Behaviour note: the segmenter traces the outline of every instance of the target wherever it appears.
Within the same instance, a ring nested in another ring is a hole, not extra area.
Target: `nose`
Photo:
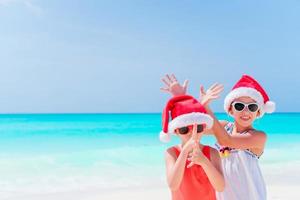
[[[245,106],[245,107],[242,112],[242,114],[249,113],[250,113],[250,109],[249,111],[248,106]]]

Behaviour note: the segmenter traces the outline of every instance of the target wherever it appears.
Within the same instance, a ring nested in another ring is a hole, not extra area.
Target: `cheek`
[[[259,112],[254,112],[256,113],[251,113],[251,116],[253,121],[259,116]]]
[[[232,109],[231,113],[234,118],[239,118],[241,114],[241,112],[233,111]]]
[[[233,117],[235,114],[235,110],[234,112],[231,108],[229,111],[229,112]]]

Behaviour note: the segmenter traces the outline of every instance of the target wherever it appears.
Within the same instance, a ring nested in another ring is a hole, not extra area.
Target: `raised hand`
[[[188,158],[188,159],[190,162],[187,167],[188,168],[192,167],[194,164],[201,165],[206,161],[207,161],[207,159],[200,148],[199,144],[195,145],[192,152],[190,154]]]
[[[200,96],[201,104],[205,106],[209,104],[212,100],[219,98],[220,95],[224,88],[223,84],[215,83],[206,91],[205,91],[203,86],[200,87]]]
[[[188,159],[190,161],[191,161],[187,167],[189,168],[195,164],[199,164],[200,165],[206,158],[203,154],[200,148],[199,143],[203,134],[203,132],[199,133],[197,133],[197,124],[194,124],[193,127],[193,131],[192,138],[191,138],[193,143],[192,146],[192,152],[190,152]]]
[[[182,152],[183,151],[187,153],[190,153],[191,152],[193,148],[195,143],[198,143],[199,139],[200,139],[198,135],[197,134],[197,126],[195,123],[193,126],[193,132],[191,138],[186,142],[182,148]],[[196,132],[194,132],[194,129],[196,125]]]
[[[184,85],[180,85],[180,84],[177,80],[174,74],[170,75],[167,74],[164,78],[161,79],[167,87],[161,88],[162,91],[172,94],[174,96],[185,95],[187,90],[188,84],[188,80],[185,80],[183,84]]]

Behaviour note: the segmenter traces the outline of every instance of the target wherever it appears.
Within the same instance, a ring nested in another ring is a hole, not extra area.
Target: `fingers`
[[[211,96],[216,96],[220,95],[224,88],[219,88],[213,91],[212,92]]]
[[[203,132],[199,133],[197,131],[197,124],[195,124],[197,123],[193,124],[193,133],[192,138],[193,136],[194,143],[193,147],[195,148],[196,146],[196,148],[200,146],[198,144],[203,134]]]
[[[211,95],[212,100],[213,99],[216,99],[220,97],[220,95],[218,94],[216,95]]]
[[[188,157],[187,160],[189,161],[193,161],[194,160],[194,156],[192,155]]]
[[[218,86],[218,83],[214,83],[212,86],[211,85],[209,89],[212,90],[217,86]]]
[[[193,166],[194,164],[194,162],[190,162],[187,166],[187,168],[189,168]]]
[[[216,83],[215,89],[216,88],[224,87],[224,85],[219,83]]]
[[[192,155],[194,155],[194,154],[197,150],[197,143],[198,142],[194,141]]]
[[[200,86],[200,91],[201,95],[205,95],[205,93],[206,93],[203,85]]]
[[[174,74],[170,75],[166,74],[164,78],[160,79],[165,83],[165,85],[169,87],[176,82],[178,82],[177,79]]]
[[[188,85],[189,81],[187,80],[185,80],[183,84],[183,87],[186,92]]]
[[[171,76],[171,78],[174,82],[178,82],[177,79],[173,73]]]
[[[208,90],[210,94],[210,98],[212,99],[216,99],[219,98],[220,93],[224,90],[224,86],[222,84],[216,83],[212,86],[210,86],[212,87]]]
[[[221,93],[219,92],[223,91],[224,87],[223,85],[218,83],[214,83],[209,89],[210,90],[215,94],[216,93]]]
[[[165,92],[169,92],[169,89],[167,88],[160,88],[161,91]]]
[[[194,152],[189,153],[189,155],[187,159],[189,162],[190,160],[190,162],[187,167],[188,168],[189,168],[194,165],[197,161],[197,160],[201,155],[201,150],[199,149],[195,150],[192,151]]]
[[[200,90],[199,99],[203,99],[201,98],[206,95],[205,89],[204,89],[203,85],[200,85]]]
[[[222,91],[224,88],[224,86],[220,84],[219,84],[212,90],[215,91]]]
[[[166,86],[170,87],[170,86],[173,82],[169,75],[167,74],[166,73],[165,78],[164,76],[161,80],[165,83]]]
[[[192,139],[195,141],[198,141],[196,140],[197,138],[197,125],[195,122],[193,125],[192,135]]]
[[[164,82],[166,86],[170,87],[171,82],[170,84],[165,78],[160,79],[163,81],[161,82]]]
[[[222,84],[218,84],[212,89],[211,90],[215,92],[220,91],[221,91],[225,88],[224,87]]]
[[[166,73],[166,77],[171,84],[173,82],[169,75],[167,74]]]

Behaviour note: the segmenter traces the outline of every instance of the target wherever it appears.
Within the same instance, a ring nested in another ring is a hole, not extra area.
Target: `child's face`
[[[250,111],[248,106],[245,106],[243,110],[239,111],[234,107],[235,102],[239,102],[246,105],[248,104],[249,105],[250,103],[250,108],[252,108],[254,107],[255,109],[255,105],[251,104],[252,103],[256,104],[256,101],[255,101],[249,97],[241,97],[236,99],[235,99],[231,105],[229,110],[230,114],[234,117],[235,121],[240,125],[244,127],[248,127],[252,125],[253,122],[259,114],[259,107],[253,112],[254,109],[251,111]]]

